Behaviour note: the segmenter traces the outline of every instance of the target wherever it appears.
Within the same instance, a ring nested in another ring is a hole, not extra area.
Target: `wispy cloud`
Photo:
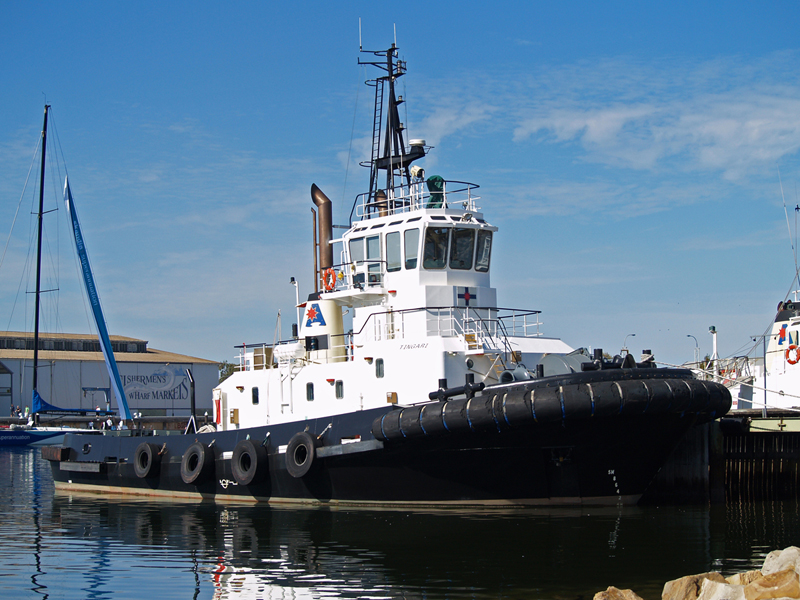
[[[622,59],[595,64],[574,65],[567,68],[568,74],[546,72],[530,79],[523,85],[537,101],[519,103],[512,136],[516,143],[577,144],[583,151],[582,160],[624,168],[686,172],[717,171],[731,181],[739,180],[797,152],[800,147],[800,84],[795,76],[783,81],[786,69],[770,69],[768,64],[737,70],[739,63],[732,59],[689,64],[677,59],[674,64],[627,62]],[[796,64],[796,55],[781,54],[770,58],[784,66],[787,61]]]
[[[427,113],[419,127],[431,144],[438,144],[444,139],[454,134],[463,132],[478,123],[486,122],[499,108],[492,104],[475,100],[464,102],[458,97],[448,96],[446,101],[442,99],[434,100],[432,107]]]

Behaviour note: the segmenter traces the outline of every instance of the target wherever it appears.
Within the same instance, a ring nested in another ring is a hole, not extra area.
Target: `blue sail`
[[[80,262],[86,289],[91,305],[99,336],[99,340],[109,374],[111,386],[117,399],[122,417],[126,420],[130,420],[131,416],[124,390],[112,349],[89,262],[67,177],[65,181],[64,199],[72,227],[77,251]]]
[[[51,414],[72,415],[78,414],[86,416],[104,416],[114,414],[110,411],[97,409],[66,409],[52,405],[45,401],[40,395],[37,390],[32,390],[32,406],[31,415],[39,412]]]

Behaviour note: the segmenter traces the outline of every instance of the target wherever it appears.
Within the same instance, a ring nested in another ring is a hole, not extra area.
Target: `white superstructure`
[[[403,405],[424,402],[444,378],[452,386],[464,384],[466,374],[473,374],[475,382],[498,383],[502,374],[523,365],[536,365],[545,353],[568,354],[572,349],[560,340],[541,336],[538,312],[497,308],[496,291],[490,284],[491,250],[497,228],[486,222],[476,203],[475,185],[446,181],[438,209],[429,206],[440,201],[424,190],[424,182],[416,180],[377,207],[369,206],[366,195],[360,198],[356,214],[362,217],[339,240],[332,240],[339,262],[321,271],[321,291],[301,305],[302,315],[298,339],[273,346],[243,347],[239,360],[239,371],[214,390],[215,418],[223,429],[278,423],[379,407],[389,402]],[[343,314],[352,315],[352,331],[343,332]]]

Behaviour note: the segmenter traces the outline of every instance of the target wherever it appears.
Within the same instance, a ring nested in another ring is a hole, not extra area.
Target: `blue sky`
[[[29,329],[33,317],[20,284],[28,249],[32,188],[20,199],[41,126],[45,93],[66,164],[111,333],[147,339],[151,346],[217,360],[234,358],[234,344],[273,341],[277,309],[282,308],[284,337],[294,316],[294,275],[305,295],[311,288],[310,185],[315,182],[335,202],[335,222],[344,224],[355,196],[366,188],[368,171],[356,165],[368,151],[372,102],[357,60],[360,18],[365,49],[384,50],[395,36],[410,73],[401,82],[408,132],[436,147],[425,161],[426,173],[479,183],[486,219],[500,227],[493,254],[493,281],[501,306],[542,310],[543,331],[570,344],[618,352],[626,336],[633,352],[648,348],[668,364],[692,360],[695,336],[704,355],[712,350],[708,326],[717,326],[721,356],[748,353],[792,285],[795,260],[777,175],[780,169],[792,229],[800,175],[800,7],[794,2],[758,3],[513,2],[405,3],[19,2],[0,0],[0,230],[5,238],[19,205],[19,216],[0,270],[0,329]],[[60,263],[59,303],[46,314],[46,328],[76,333],[89,329],[80,294],[63,210],[47,222],[54,263]],[[48,206],[62,206],[53,191]]]

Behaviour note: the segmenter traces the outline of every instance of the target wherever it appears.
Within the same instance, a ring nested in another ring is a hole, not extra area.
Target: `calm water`
[[[0,450],[0,565],[0,596],[6,598],[268,598],[287,600],[298,598],[418,598],[428,600],[469,598],[588,599],[609,585],[633,589],[647,600],[659,598],[665,580],[714,569],[726,574],[758,567],[769,550],[800,544],[800,527],[797,502],[781,502],[715,507],[652,507],[628,509],[542,509],[498,513],[299,510],[121,501],[93,497],[55,496],[48,463],[40,458],[39,450]]]

